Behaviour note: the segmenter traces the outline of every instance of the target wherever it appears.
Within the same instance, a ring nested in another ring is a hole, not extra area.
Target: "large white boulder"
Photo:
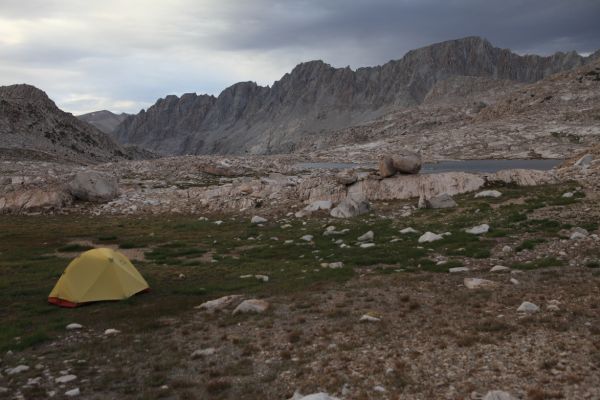
[[[349,218],[357,216],[368,212],[370,208],[369,203],[361,196],[348,196],[340,203],[336,207],[331,210],[330,215],[336,218]]]
[[[71,193],[75,198],[83,201],[98,202],[107,202],[118,196],[118,180],[115,176],[95,171],[79,171],[73,178],[69,184],[69,189]]]

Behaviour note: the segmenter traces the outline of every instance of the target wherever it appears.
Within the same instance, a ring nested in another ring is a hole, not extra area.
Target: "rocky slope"
[[[102,110],[77,116],[77,118],[94,126],[101,131],[108,134],[111,134],[119,124],[125,120],[129,115],[125,113],[117,114],[111,112],[107,110]]]
[[[82,163],[93,163],[120,160],[130,158],[127,151],[107,135],[70,114],[62,111],[48,97],[44,92],[32,86],[22,84],[0,87],[0,158],[7,159],[33,159]]]
[[[167,96],[148,109],[128,118],[116,128],[115,135],[120,142],[135,144],[164,153],[175,154],[247,153],[262,154],[292,152],[302,144],[320,141],[333,131],[362,124],[392,111],[421,104],[436,83],[454,77],[473,77],[527,83],[534,82],[552,74],[586,64],[589,59],[574,53],[558,53],[548,57],[516,55],[507,49],[494,48],[487,40],[475,36],[444,42],[408,52],[402,59],[389,62],[381,66],[361,68],[354,71],[349,68],[334,68],[320,60],[300,64],[270,87],[261,87],[251,82],[238,83],[226,89],[217,97],[204,95],[186,94],[181,97]]]

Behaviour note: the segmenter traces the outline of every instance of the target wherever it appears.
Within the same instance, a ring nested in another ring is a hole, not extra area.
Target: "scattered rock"
[[[498,198],[502,196],[502,193],[496,190],[486,190],[479,192],[473,197],[478,198],[490,197],[493,198]]]
[[[359,322],[380,322],[381,320],[382,319],[369,314],[365,314],[360,317]]]
[[[385,393],[387,391],[383,386],[377,385],[373,387],[373,390],[380,393]]]
[[[511,247],[507,245],[505,245],[504,247],[503,245],[502,252],[505,253],[511,253],[513,251],[512,247]]]
[[[484,279],[476,278],[465,278],[463,282],[465,286],[469,289],[473,289],[492,288],[498,285],[497,284],[497,283],[493,281]]]
[[[251,220],[251,223],[254,224],[260,224],[268,222],[268,220],[262,217],[258,216],[253,216]]]
[[[67,383],[73,381],[77,379],[77,377],[76,375],[68,374],[69,375],[64,375],[59,377],[55,379],[55,382],[58,383],[62,384]]]
[[[324,264],[326,268],[334,269],[338,269],[343,268],[344,265],[343,262],[331,262],[333,263],[328,263],[320,264],[323,266]]]
[[[490,272],[510,272],[510,268],[505,266],[500,265],[496,265],[490,269]]]
[[[452,267],[454,268],[449,268],[449,273],[457,273],[468,272],[471,270],[467,267]]]
[[[418,239],[418,243],[427,243],[432,242],[443,239],[443,236],[430,232],[426,232]]]
[[[519,312],[530,313],[534,313],[539,311],[539,307],[531,302],[525,301],[518,307],[517,311]]]
[[[257,299],[250,299],[242,302],[234,309],[233,314],[244,313],[262,313],[266,311],[270,306],[268,302],[263,300]]]
[[[80,394],[80,389],[78,388],[74,388],[76,389],[72,389],[65,392],[65,395],[68,397],[72,397],[79,396]]]
[[[9,369],[5,372],[9,375],[14,375],[23,372],[27,371],[31,368],[29,366],[25,365],[19,365],[11,369]]]
[[[586,238],[589,234],[589,233],[586,229],[578,227],[577,227],[575,228],[574,228],[570,236],[570,239],[573,240],[578,240]]]
[[[487,233],[488,232],[490,227],[489,226],[488,224],[480,224],[482,225],[475,226],[471,228],[465,230],[466,234],[467,233],[478,235],[480,234]]]
[[[227,308],[229,306],[234,302],[242,297],[241,295],[228,295],[230,296],[225,296],[217,299],[205,302],[194,308],[205,310],[211,313]]]
[[[195,350],[191,355],[191,357],[195,359],[195,358],[199,358],[212,355],[216,353],[216,349],[212,347],[208,347],[210,348]]]
[[[359,237],[358,238],[357,240],[361,242],[368,242],[373,240],[374,238],[374,233],[373,231],[369,231]]]
[[[360,247],[364,249],[369,248],[371,248],[375,246],[375,244],[373,243],[363,243],[359,245],[361,246]]]
[[[312,241],[314,237],[311,235],[305,235],[301,237],[301,239],[308,242]]]
[[[453,208],[457,206],[457,204],[454,200],[450,195],[446,193],[442,193],[442,194],[425,200],[426,208],[437,209],[449,208]]]
[[[256,274],[258,275],[254,275],[255,278],[263,282],[267,282],[269,281],[269,277],[266,275]]]
[[[409,227],[401,230],[400,231],[401,234],[410,234],[417,233],[419,232],[411,227]]]
[[[318,392],[320,393],[316,393],[304,396],[298,393],[295,393],[292,398],[288,399],[291,400],[341,400],[339,399],[331,396],[326,393],[322,392]]]
[[[566,192],[564,193],[563,193],[562,197],[565,198],[571,198],[575,195],[571,192]]]
[[[507,392],[498,390],[494,390],[486,393],[482,400],[518,400],[518,399],[514,397]]]
[[[83,328],[84,327],[80,324],[76,323],[71,323],[66,326],[66,330],[78,330]]]
[[[114,335],[120,333],[120,331],[116,329],[110,328],[108,329],[106,329],[104,333],[106,335]]]
[[[513,285],[517,285],[521,283],[516,279],[514,278],[511,278],[510,281]]]

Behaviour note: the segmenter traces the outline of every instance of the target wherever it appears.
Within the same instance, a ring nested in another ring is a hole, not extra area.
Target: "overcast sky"
[[[319,58],[337,67],[349,66],[353,68],[381,64],[391,59],[398,59],[409,50],[439,41],[474,35],[485,37],[498,47],[510,48],[519,53],[549,54],[560,50],[587,53],[600,48],[600,0],[287,0],[0,0],[0,84],[30,83],[46,91],[62,109],[76,114],[106,108],[114,112],[138,112],[166,95],[190,92],[217,94],[226,87],[238,81],[255,81],[268,86],[300,62]]]

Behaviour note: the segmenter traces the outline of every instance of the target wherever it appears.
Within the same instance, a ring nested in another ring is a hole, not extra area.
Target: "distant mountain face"
[[[64,161],[80,163],[91,163],[113,161],[129,158],[128,151],[122,147],[106,134],[71,115],[60,110],[55,104],[44,92],[30,85],[21,84],[0,87],[0,159],[33,159],[53,161]]]
[[[80,115],[76,117],[79,119],[92,125],[104,133],[111,134],[119,124],[123,122],[129,115],[125,113],[117,114],[111,112],[107,110],[103,110]]]
[[[583,65],[588,59],[575,53],[559,53],[546,57],[532,55],[520,56],[506,49],[495,48],[486,40],[475,36],[436,44],[408,52],[402,59],[389,62],[381,66],[361,68],[354,71],[349,68],[334,68],[320,61],[313,61],[300,64],[270,87],[261,87],[252,82],[241,82],[226,89],[217,97],[205,95],[187,94],[180,97],[170,96],[159,100],[147,110],[126,118],[114,131],[114,135],[121,143],[134,144],[166,154],[229,154],[242,153],[265,154],[290,152],[307,142],[319,140],[333,131],[362,124],[397,109],[421,104],[436,83],[454,77],[466,76],[526,83],[534,82],[554,73]]]

